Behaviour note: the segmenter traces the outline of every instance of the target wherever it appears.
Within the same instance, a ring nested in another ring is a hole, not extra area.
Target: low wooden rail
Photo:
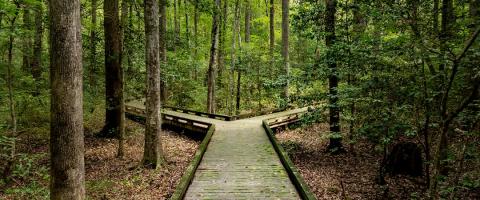
[[[164,113],[162,113],[162,125],[169,125],[186,129],[192,131],[199,132],[203,132],[203,133],[207,132],[211,124],[204,122],[199,121],[181,117],[168,114]],[[145,122],[146,112],[144,109],[142,109],[131,106],[126,105],[125,108],[126,117],[132,120],[143,123]]]
[[[275,128],[283,126],[300,121],[303,114],[307,113],[305,112],[300,112],[302,113],[297,113],[280,117],[266,120],[270,128],[274,129]]]
[[[179,112],[187,114],[195,115],[200,116],[216,119],[227,121],[231,121],[235,120],[235,116],[231,116],[225,115],[215,114],[203,112],[186,109],[169,106],[163,106],[164,109],[173,110],[171,111]]]

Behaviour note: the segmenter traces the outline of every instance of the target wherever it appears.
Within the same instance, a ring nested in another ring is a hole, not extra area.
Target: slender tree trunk
[[[97,31],[96,33],[97,25],[97,0],[92,0],[91,15],[92,15],[91,19],[92,27],[90,33],[90,49],[91,53],[89,81],[91,88],[96,88],[94,87],[97,83],[96,79],[97,69],[97,62],[96,45]]]
[[[126,54],[128,47],[126,49],[126,36],[128,33],[128,28],[127,30],[128,22],[128,17],[129,15],[128,10],[129,4],[128,0],[122,0],[121,7],[121,15],[120,36],[121,43],[120,50],[121,48],[119,61],[122,65],[123,58],[127,57]],[[120,129],[118,137],[119,141],[118,140],[119,144],[117,153],[117,157],[123,157],[124,155],[125,130],[125,118],[124,111],[125,113],[124,99],[122,102],[123,105],[121,106],[122,112],[122,118],[120,121]],[[122,79],[122,85],[123,85],[124,82],[123,69],[121,69]],[[131,66],[127,66],[128,69]],[[122,90],[123,90],[123,86],[122,86]]]
[[[167,21],[166,8],[167,4],[167,0],[159,0],[159,40],[160,64],[161,68],[165,68],[165,67],[167,63],[167,46],[166,39]],[[161,102],[166,103],[167,95],[167,86],[164,74],[162,73],[161,77],[159,78],[161,79],[160,88]]]
[[[275,37],[274,22],[274,0],[270,0],[270,4],[269,27],[269,38],[270,44],[269,49],[270,65],[270,69],[273,70],[274,68],[274,53],[275,41]]]
[[[232,36],[232,41],[231,58],[231,62],[229,78],[229,95],[230,103],[228,106],[229,114],[233,116],[234,110],[234,82],[234,74],[236,67],[237,58],[236,57],[236,41],[237,37],[236,36],[238,31],[239,17],[238,10],[239,4],[239,0],[236,0],[234,10],[234,18],[232,26],[233,27]]]
[[[251,31],[251,23],[250,25],[251,17],[251,9],[250,0],[245,0],[245,14],[244,18],[245,22],[244,23],[245,27],[244,32],[245,42],[247,47],[247,51],[251,50],[250,49],[250,45]],[[237,88],[237,114],[241,113],[240,112],[240,101],[241,95],[240,96],[241,87],[240,89],[241,77],[241,73],[239,73],[239,78]],[[246,52],[247,57],[246,61],[247,69],[251,68],[250,58],[251,59],[249,52]]]
[[[443,0],[442,3],[442,14],[441,31],[439,35],[440,44],[440,48],[442,59],[441,57],[442,62],[439,67],[439,69],[442,74],[443,78],[445,78],[445,68],[447,59],[446,59],[445,55],[448,47],[447,46],[447,42],[449,39],[451,35],[451,27],[452,23],[450,22],[454,21],[453,16],[454,18],[453,11],[453,4],[452,0]]]
[[[146,56],[147,78],[146,114],[145,142],[144,149],[143,166],[151,168],[156,168],[166,163],[163,154],[161,138],[161,111],[160,90],[161,74],[159,54],[159,6],[157,0],[145,0],[144,14],[146,43]]]
[[[241,95],[241,71],[239,68],[237,71],[238,75],[237,73],[237,79],[236,96],[236,106],[235,108],[237,116],[239,113],[240,115],[240,111]]]
[[[198,77],[198,38],[198,20],[199,16],[198,7],[198,0],[195,0],[194,11],[194,66],[194,80],[197,81]]]
[[[9,109],[10,111],[10,119],[11,127],[13,135],[15,135],[17,131],[17,123],[15,105],[15,100],[13,92],[13,79],[12,70],[14,66],[13,65],[13,50],[14,38],[13,34],[10,34],[9,39],[8,46],[7,67],[7,74],[6,78],[8,90]],[[15,15],[10,24],[11,27],[11,31],[14,31],[15,23],[17,16]]]
[[[23,8],[23,22],[25,33],[24,31],[23,46],[23,53],[22,70],[26,72],[31,72],[30,70],[32,53],[31,49],[32,45],[31,32],[32,23],[31,22],[30,8],[31,7],[27,6]]]
[[[438,26],[439,18],[438,20],[439,12],[439,0],[433,0],[433,33],[436,34],[438,33]]]
[[[285,72],[286,80],[284,88],[284,99],[288,105],[289,101],[290,103],[289,96],[289,76],[290,72],[289,53],[289,0],[282,0],[282,51],[283,63]]]
[[[51,90],[51,121],[50,144],[51,174],[50,199],[65,199],[80,200],[85,199],[84,136],[83,124],[82,65],[82,45],[80,0],[49,0],[50,34],[50,68]]]
[[[105,70],[106,114],[105,125],[100,136],[112,138],[120,138],[120,135],[123,134],[125,128],[124,125],[125,121],[124,110],[123,83],[123,72],[121,60],[122,54],[122,46],[119,16],[119,5],[118,0],[104,0],[104,18],[105,40]]]
[[[184,7],[185,17],[185,31],[186,29],[185,36],[187,44],[187,49],[190,49],[190,38],[189,15],[188,16],[189,11],[188,7],[187,0],[184,0],[184,5],[183,3]]]
[[[42,55],[42,49],[43,27],[43,11],[42,0],[39,0],[39,4],[35,7],[35,35],[34,39],[33,56],[31,68],[32,72],[32,75],[36,82],[37,87],[38,87],[39,83],[39,79],[40,79],[42,71],[41,63]],[[37,92],[38,94],[38,88],[37,89],[36,87]]]
[[[475,24],[476,25],[480,24],[480,0],[470,0],[469,7],[469,13],[473,23],[472,24],[472,28],[475,28]]]
[[[325,16],[325,25],[326,35],[325,42],[328,49],[327,52],[327,63],[330,70],[329,79],[329,100],[330,130],[331,134],[330,138],[330,142],[328,146],[328,150],[332,152],[337,152],[342,150],[342,140],[340,130],[340,111],[338,103],[338,77],[337,66],[334,52],[333,47],[335,44],[336,37],[335,32],[335,28],[336,0],[325,0],[326,9]]]
[[[174,12],[174,35],[174,43],[173,48],[175,52],[176,50],[176,46],[177,46],[179,42],[180,28],[179,20],[178,19],[177,0],[173,0]]]
[[[227,12],[228,6],[228,2],[229,1],[225,0],[223,2],[223,6],[221,14],[219,16],[219,21],[220,25],[219,32],[219,48],[217,56],[217,58],[218,68],[217,66],[218,72],[217,77],[221,77],[218,80],[218,85],[221,86],[223,85],[222,80],[223,71],[225,70],[225,56],[226,50],[225,50],[226,30],[226,24],[228,20]],[[229,102],[229,100],[227,97],[227,102]]]
[[[215,113],[215,83],[216,75],[215,77],[216,67],[216,56],[218,49],[219,31],[218,26],[219,20],[219,16],[221,1],[219,0],[215,0],[215,7],[213,15],[213,20],[211,36],[211,43],[210,56],[208,72],[208,81],[207,108],[207,112],[211,113]]]

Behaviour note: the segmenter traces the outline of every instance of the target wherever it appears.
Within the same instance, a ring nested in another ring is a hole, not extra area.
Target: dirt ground
[[[128,136],[126,141],[124,158],[116,158],[117,141],[113,139],[103,139],[94,137],[86,128],[85,144],[86,152],[85,151],[86,189],[88,199],[167,199],[172,195],[178,182],[192,159],[201,141],[197,139],[195,140],[181,134],[170,131],[164,131],[162,135],[163,146],[167,161],[167,165],[157,170],[144,169],[139,166],[143,155],[144,133],[143,127],[128,120],[127,131]],[[29,137],[19,139],[19,153],[26,159],[19,161],[25,169],[15,170],[25,174],[16,174],[8,186],[0,190],[0,199],[43,199],[48,198],[49,162],[48,153],[48,137]]]
[[[283,131],[279,132],[276,136],[287,151],[293,161],[312,191],[318,199],[423,199],[425,190],[423,178],[415,178],[404,176],[386,177],[387,184],[382,186],[376,183],[378,167],[382,157],[380,152],[376,151],[372,145],[366,142],[358,142],[354,147],[354,152],[350,151],[339,155],[332,155],[324,151],[328,143],[328,139],[320,133],[326,133],[328,129],[328,124],[319,124],[305,128]]]

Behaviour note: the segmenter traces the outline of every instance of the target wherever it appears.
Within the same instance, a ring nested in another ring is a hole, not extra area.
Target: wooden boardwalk
[[[216,128],[210,142],[184,198],[185,199],[301,199],[298,194],[270,141],[262,125],[262,120],[306,111],[303,109],[297,109],[288,111],[246,119],[233,121],[225,121],[192,115],[166,110],[165,113],[189,119],[215,124]],[[137,107],[144,107],[137,103],[132,103]]]

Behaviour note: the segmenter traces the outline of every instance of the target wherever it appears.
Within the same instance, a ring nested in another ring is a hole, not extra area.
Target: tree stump
[[[395,145],[392,150],[390,154],[388,155],[386,168],[387,172],[393,175],[401,174],[413,176],[422,176],[423,172],[423,161],[421,153],[421,148],[416,144],[412,142],[402,142]]]

